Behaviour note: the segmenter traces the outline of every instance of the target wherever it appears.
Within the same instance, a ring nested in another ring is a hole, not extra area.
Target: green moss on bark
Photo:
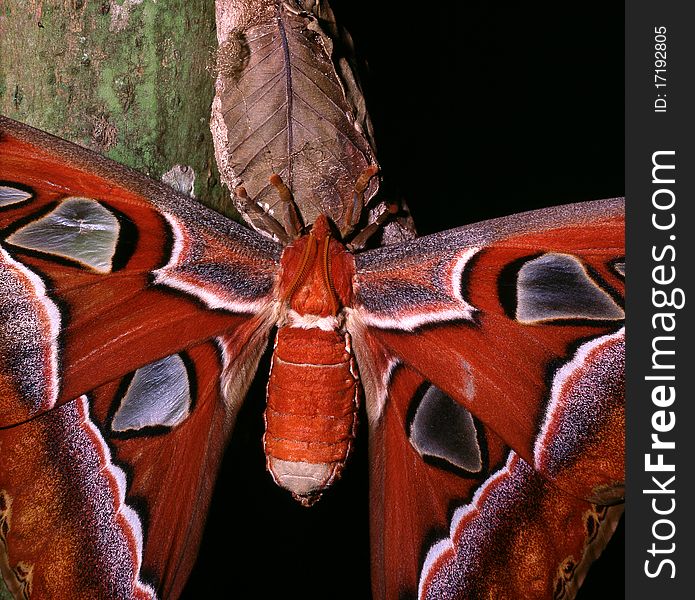
[[[196,195],[208,204],[218,205],[222,195],[214,159],[208,123],[214,88],[214,54],[216,46],[213,0],[104,0],[97,2],[44,0],[36,10],[22,0],[2,0],[0,14],[0,111],[6,115],[94,149],[157,178],[177,163],[192,166],[196,174]]]

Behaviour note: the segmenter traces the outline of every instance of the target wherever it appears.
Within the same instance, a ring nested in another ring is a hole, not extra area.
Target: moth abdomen
[[[268,469],[278,485],[291,492],[296,499],[307,506],[316,501],[320,495],[339,475],[348,459],[356,432],[360,390],[359,380],[348,334],[335,330],[309,329],[287,326],[278,329],[267,391],[264,444]]]

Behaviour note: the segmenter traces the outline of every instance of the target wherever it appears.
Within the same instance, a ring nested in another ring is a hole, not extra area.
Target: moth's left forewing
[[[0,116],[0,440],[3,462],[0,471],[0,571],[16,597],[55,598],[162,598],[178,596],[194,561],[218,464],[237,411],[254,374],[276,316],[275,288],[281,247],[157,183],[84,149]]]
[[[348,326],[397,365],[389,376],[386,401],[367,400],[367,407],[377,406],[372,424],[372,488],[374,529],[374,555],[387,574],[375,572],[376,591],[382,585],[385,598],[401,589],[393,583],[394,549],[415,535],[421,595],[448,593],[509,593],[522,598],[524,571],[539,582],[530,597],[549,597],[555,584],[563,588],[556,597],[571,598],[586,569],[615,527],[615,510],[595,508],[622,499],[624,436],[623,372],[624,368],[624,230],[622,200],[607,200],[542,210],[448,231],[398,246],[377,249],[356,256],[355,303]],[[512,526],[510,498],[519,506],[541,511],[518,541],[518,549],[529,543],[546,548],[549,563],[517,569],[507,566],[520,580],[508,589],[483,573],[497,571],[506,561],[464,560],[459,552],[468,545],[467,555],[495,541],[504,545],[521,532]],[[569,523],[566,544],[557,540],[562,522]],[[593,544],[592,537],[602,522],[602,543]],[[588,530],[586,518],[597,510],[599,515]],[[445,482],[438,482],[438,467],[447,471]],[[566,580],[556,579],[565,560]],[[484,527],[491,535],[474,541]],[[437,515],[448,510],[444,526]],[[471,474],[480,457],[482,469]],[[478,519],[483,512],[489,513],[487,522]],[[543,521],[555,524],[543,532]],[[423,539],[424,533],[441,541]]]
[[[271,324],[280,247],[186,197],[131,170],[88,151],[8,119],[0,118],[0,362],[3,396],[0,400],[0,423],[8,426],[40,413],[151,362],[242,325],[257,315],[263,315],[267,334]]]

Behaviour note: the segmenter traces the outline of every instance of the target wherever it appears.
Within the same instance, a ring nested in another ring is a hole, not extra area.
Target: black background
[[[507,7],[497,2],[475,2],[453,8],[446,3],[419,5],[388,3],[358,3],[343,0],[331,2],[339,21],[352,33],[360,60],[367,65],[361,76],[377,137],[377,155],[382,168],[384,194],[401,195],[408,201],[420,235],[475,221],[554,204],[624,195],[623,3],[582,2],[568,5]],[[267,368],[266,361],[241,413],[222,469],[198,563],[186,589],[185,598],[370,598],[366,432],[363,426],[356,450],[341,480],[310,511],[301,507],[273,484],[265,469],[261,445],[264,390]],[[622,528],[591,572],[578,598],[595,599],[623,597],[623,565]]]

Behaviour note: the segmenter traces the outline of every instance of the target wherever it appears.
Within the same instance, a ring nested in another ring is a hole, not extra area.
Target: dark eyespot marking
[[[482,468],[482,456],[477,437],[477,430],[472,416],[468,410],[450,398],[435,386],[430,384],[415,409],[409,429],[409,439],[411,444],[422,457],[443,461],[457,468],[473,473],[479,472]]]

